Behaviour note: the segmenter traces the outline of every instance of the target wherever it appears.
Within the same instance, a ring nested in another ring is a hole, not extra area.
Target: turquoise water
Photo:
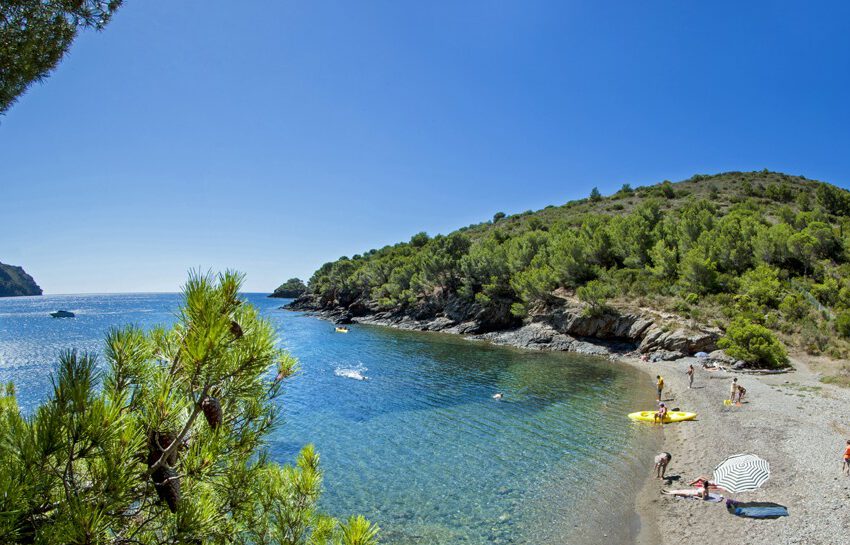
[[[383,542],[393,544],[576,543],[619,542],[629,536],[636,476],[645,470],[650,438],[623,416],[637,407],[652,406],[652,384],[637,371],[602,360],[574,355],[513,350],[451,336],[353,325],[349,334],[335,334],[332,324],[303,314],[279,310],[281,301],[250,293],[245,296],[277,326],[282,345],[300,360],[302,371],[288,383],[282,399],[284,422],[271,438],[270,449],[277,460],[289,462],[306,442],[316,443],[325,473],[324,509],[337,517],[360,512],[381,525]],[[144,327],[172,321],[180,296],[173,294],[54,296],[0,299],[0,381],[15,381],[23,409],[30,410],[46,397],[57,352],[66,347],[100,351],[105,331],[112,325],[135,323]],[[51,319],[47,313],[57,309],[73,310],[75,319]],[[502,401],[491,399],[495,391],[506,394]]]

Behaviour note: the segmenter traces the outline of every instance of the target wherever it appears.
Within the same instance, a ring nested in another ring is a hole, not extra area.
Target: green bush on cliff
[[[787,354],[784,348],[771,331],[765,327],[750,321],[745,318],[737,318],[728,325],[725,335],[719,340],[718,345],[725,350],[728,355],[754,365],[763,366],[769,368],[777,368],[784,367],[787,363]]]

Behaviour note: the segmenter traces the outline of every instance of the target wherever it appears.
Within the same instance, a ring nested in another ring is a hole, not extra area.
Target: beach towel
[[[737,516],[749,518],[764,519],[775,519],[784,516],[790,516],[786,507],[775,503],[767,502],[754,502],[744,503],[727,500],[727,508],[729,512]]]

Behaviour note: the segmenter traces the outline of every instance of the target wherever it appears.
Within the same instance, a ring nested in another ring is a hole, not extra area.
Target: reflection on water
[[[282,344],[300,360],[302,372],[288,383],[283,401],[285,422],[270,440],[271,453],[280,461],[289,461],[306,442],[316,443],[326,475],[323,507],[336,516],[359,512],[380,523],[384,542],[393,544],[490,543],[588,543],[601,536],[595,521],[605,525],[610,537],[623,528],[635,471],[644,467],[645,436],[623,416],[653,399],[633,387],[642,378],[635,372],[601,360],[571,355],[519,351],[439,334],[428,334],[354,325],[349,334],[337,334],[329,323],[296,313],[277,310],[281,302],[251,294],[247,297],[277,326]],[[69,346],[98,351],[107,327],[132,322],[144,327],[171,321],[179,298],[169,294],[57,297],[0,299],[0,379],[16,381],[23,408],[30,410],[49,392],[49,376],[58,350]],[[74,311],[78,318],[66,320],[49,319],[47,312],[60,308]],[[502,401],[491,398],[496,391],[504,394]]]

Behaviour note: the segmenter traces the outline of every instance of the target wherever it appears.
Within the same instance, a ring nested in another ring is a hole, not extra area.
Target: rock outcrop
[[[560,306],[539,311],[521,322],[502,317],[475,304],[456,300],[441,301],[433,300],[414,308],[402,310],[381,311],[368,303],[356,301],[345,307],[324,305],[312,295],[305,295],[283,308],[312,312],[339,324],[358,323],[387,326],[410,330],[433,331],[468,335],[473,338],[516,347],[541,350],[569,351],[591,354],[620,354],[635,351],[650,355],[656,359],[670,360],[700,352],[710,352],[716,349],[716,343],[722,333],[718,330],[688,323],[675,317],[661,317],[650,313],[617,311],[612,309],[598,314],[588,313],[586,307],[578,303],[565,302]]]
[[[22,267],[9,265],[0,263],[0,297],[21,296],[29,296],[42,295],[42,290],[30,275],[26,273]]]

